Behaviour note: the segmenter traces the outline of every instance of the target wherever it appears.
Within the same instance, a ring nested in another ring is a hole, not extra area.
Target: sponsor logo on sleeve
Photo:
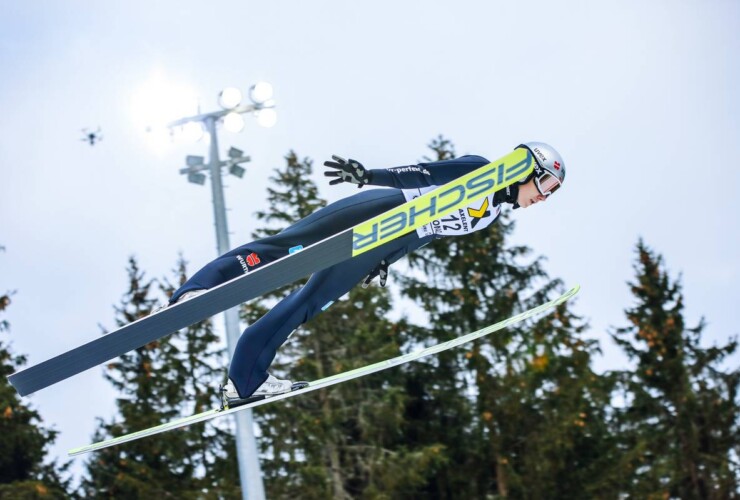
[[[432,174],[426,169],[417,165],[408,165],[410,166],[397,167],[389,168],[388,170],[395,173],[402,173],[417,172],[427,176]]]
[[[250,268],[254,267],[260,264],[261,260],[257,253],[252,252],[252,253],[246,256],[246,258],[239,255],[237,255],[237,259],[239,262],[245,273],[249,272]]]

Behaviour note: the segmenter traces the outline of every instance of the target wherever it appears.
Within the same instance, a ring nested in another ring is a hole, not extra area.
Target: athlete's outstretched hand
[[[370,182],[370,174],[361,163],[351,159],[347,160],[335,155],[331,155],[334,161],[325,161],[323,165],[331,169],[324,172],[326,177],[337,177],[330,181],[330,185],[346,182],[357,184],[359,188]]]
[[[362,285],[363,288],[367,288],[371,282],[374,278],[379,276],[380,280],[380,286],[385,287],[387,281],[389,264],[386,260],[382,260],[378,266],[368,275]]]

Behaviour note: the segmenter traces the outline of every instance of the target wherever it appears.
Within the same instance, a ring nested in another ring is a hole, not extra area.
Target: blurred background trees
[[[14,354],[9,340],[10,322],[6,319],[7,309],[11,304],[14,291],[0,292],[0,437],[0,498],[28,499],[39,498],[67,498],[67,492],[72,492],[71,480],[67,472],[70,463],[45,462],[48,447],[55,442],[58,431],[45,426],[40,415],[26,400],[22,401],[15,390],[9,383],[6,377],[22,368],[26,362],[25,356]],[[0,253],[4,249],[0,245]]]
[[[599,373],[593,367],[601,349],[586,321],[573,312],[573,303],[563,304],[552,313],[439,355],[255,410],[263,472],[269,498],[735,498],[739,489],[738,389],[740,370],[726,367],[726,360],[737,348],[736,337],[717,347],[703,342],[704,320],[692,327],[684,323],[681,281],[671,277],[662,256],[640,239],[635,248],[634,278],[629,283],[634,302],[625,310],[625,324],[608,332],[630,361],[622,370]],[[357,287],[308,324],[301,326],[281,349],[271,372],[295,380],[313,380],[376,362],[468,333],[547,301],[564,290],[564,283],[548,274],[543,261],[531,248],[510,243],[516,224],[506,210],[492,228],[463,237],[438,240],[391,267],[390,288]],[[80,486],[73,485],[65,465],[43,463],[45,450],[57,431],[44,428],[37,412],[22,403],[3,377],[0,381],[0,422],[3,427],[0,460],[0,497],[23,498],[75,496],[106,497],[240,498],[230,422],[217,420],[90,454]],[[224,380],[228,358],[209,320],[111,361],[104,375],[117,391],[117,415],[101,418],[94,440],[116,436],[218,405],[217,385]],[[273,171],[265,209],[256,213],[255,238],[275,233],[327,204],[314,181],[313,161],[290,150],[283,165]],[[150,280],[132,256],[127,267],[129,286],[115,311],[119,326],[146,315],[187,277],[187,265],[180,256],[170,277]],[[241,306],[242,320],[252,323],[300,282]],[[453,143],[440,135],[419,160],[431,161],[456,157]],[[0,360],[4,376],[23,366],[24,358],[13,354],[5,338],[0,339]],[[7,335],[10,327],[4,317],[12,295],[9,291],[0,298],[0,335]],[[418,312],[407,317],[411,300]]]

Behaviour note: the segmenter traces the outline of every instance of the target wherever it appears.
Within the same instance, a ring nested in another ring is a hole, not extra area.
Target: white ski
[[[176,420],[147,429],[70,450],[67,455],[74,456],[154,435],[203,421],[208,420],[309,392],[367,375],[444,351],[479,338],[529,318],[563,303],[578,293],[581,287],[577,285],[559,297],[551,301],[495,324],[446,342],[393,358],[311,382],[306,387],[287,393],[267,398],[234,408],[225,410],[215,409]]]

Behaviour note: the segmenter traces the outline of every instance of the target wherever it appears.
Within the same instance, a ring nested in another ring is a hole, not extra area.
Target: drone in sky
[[[83,137],[80,141],[88,142],[92,147],[98,142],[102,141],[103,137],[101,134],[101,130],[99,126],[95,132],[89,132],[87,128],[82,128]]]

